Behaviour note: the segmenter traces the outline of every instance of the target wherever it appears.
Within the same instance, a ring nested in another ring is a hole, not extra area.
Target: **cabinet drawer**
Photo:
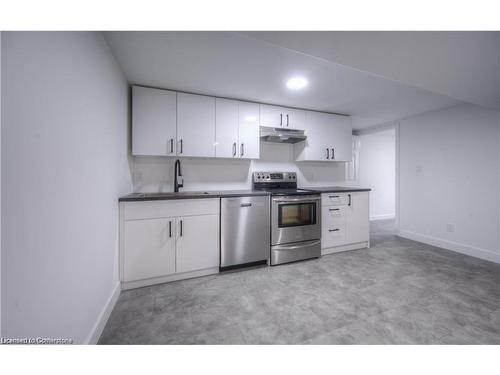
[[[347,216],[346,206],[326,206],[322,208],[322,221],[323,225],[346,224],[346,214]]]
[[[322,243],[321,248],[327,248],[341,245],[346,244],[347,239],[346,234],[346,224],[337,224],[335,225],[327,225],[329,226],[323,225],[322,228]]]
[[[322,201],[322,206],[347,206],[349,203],[349,194],[345,193],[325,193],[321,195]]]
[[[131,220],[157,218],[198,215],[219,214],[219,198],[211,198],[207,199],[186,199],[159,201],[135,202],[121,202],[125,220]]]

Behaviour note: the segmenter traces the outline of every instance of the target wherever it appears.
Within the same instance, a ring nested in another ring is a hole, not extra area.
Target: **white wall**
[[[252,173],[256,171],[297,171],[298,183],[299,187],[343,185],[345,180],[345,163],[303,162],[295,163],[293,156],[293,145],[261,142],[261,156],[259,160],[249,160],[185,158],[181,158],[182,171],[185,191],[208,190],[218,190],[251,189]],[[134,190],[142,192],[173,191],[174,165],[176,158],[160,157],[133,157],[133,170]]]
[[[131,191],[131,180],[127,157],[128,91],[127,82],[99,32],[4,32],[2,47],[2,192],[2,317],[3,335],[9,337],[39,336],[73,338],[78,344],[95,338],[96,324],[118,285],[117,254],[118,240],[118,197]]]
[[[372,190],[370,194],[370,220],[395,218],[395,169],[396,163],[395,146],[395,128],[359,134],[359,185],[370,187]]]
[[[400,121],[400,160],[400,232],[403,236],[494,261],[500,262],[500,255],[498,231],[499,227],[499,145],[498,112],[471,105],[464,104],[446,109],[417,115]],[[447,231],[447,223],[455,224],[455,232]]]

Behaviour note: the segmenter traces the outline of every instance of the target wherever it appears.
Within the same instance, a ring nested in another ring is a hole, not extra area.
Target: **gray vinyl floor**
[[[393,236],[391,221],[380,221],[372,224],[372,248],[328,255],[320,259],[273,267],[267,267],[186,280],[127,291],[122,293],[99,342],[101,344],[500,344],[500,265]]]

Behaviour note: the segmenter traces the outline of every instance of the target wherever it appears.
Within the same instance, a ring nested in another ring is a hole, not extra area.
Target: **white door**
[[[125,222],[124,241],[124,247],[123,251],[124,261],[123,266],[124,268],[123,281],[133,281],[168,275],[175,273],[175,218],[163,218],[159,219],[133,220]]]
[[[264,126],[275,127],[286,126],[286,112],[285,108],[276,106],[261,104],[260,107],[260,125]]]
[[[176,154],[176,92],[164,90],[133,86],[132,91],[132,155],[158,155],[163,156]]]
[[[237,150],[239,157],[249,159],[258,159],[260,156],[259,112],[259,104],[244,102],[239,102],[239,148]]]
[[[307,122],[305,132],[307,138],[305,141],[304,160],[320,161],[325,160],[329,160],[330,151],[326,148],[329,141],[328,132],[328,115],[324,113],[308,111],[306,113],[306,118]]]
[[[286,114],[286,126],[291,129],[305,129],[306,121],[306,111],[297,109],[288,108]]]
[[[238,111],[239,101],[217,98],[216,99],[216,157],[231,158],[238,157],[239,155],[238,151],[239,147],[238,142],[238,124],[239,120]]]
[[[177,155],[182,156],[207,157],[215,157],[215,98],[206,96],[182,93],[178,93],[177,98]]]
[[[352,130],[351,117],[347,116],[335,115],[329,115],[331,118],[331,129],[332,133],[331,138],[331,152],[332,154],[331,159],[335,161],[352,161]]]
[[[348,243],[352,243],[365,242],[369,240],[369,192],[353,192],[348,194],[350,197],[350,205],[347,206],[347,212],[346,216],[347,220],[347,239]]]
[[[176,268],[177,272],[185,272],[210,268],[218,267],[219,263],[219,215],[201,215],[199,216],[187,216],[177,218],[177,237]]]

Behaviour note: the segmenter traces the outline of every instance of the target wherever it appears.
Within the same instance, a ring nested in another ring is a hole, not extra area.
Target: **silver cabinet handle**
[[[172,223],[173,222],[169,221],[169,238],[173,237],[172,236]]]
[[[289,203],[294,202],[307,203],[311,203],[320,201],[321,199],[320,197],[312,196],[303,196],[300,198],[272,198],[272,202]]]
[[[280,126],[282,126],[283,119],[283,115],[281,113],[280,115]]]
[[[180,237],[184,236],[183,235],[183,220],[180,220]]]
[[[329,159],[329,148],[326,148],[327,154],[326,159]]]
[[[335,208],[333,209],[329,209],[329,211],[338,211],[341,209]]]
[[[332,156],[331,159],[334,160],[335,159],[334,148],[331,148],[332,152]]]
[[[233,145],[233,157],[236,156],[236,142],[234,142]]]
[[[289,115],[288,114],[286,115],[287,121],[287,128],[289,125]]]
[[[335,196],[329,196],[329,198],[339,198],[339,196],[337,195],[333,195]]]
[[[348,194],[348,200],[349,198],[348,205],[349,206],[351,206],[351,194]]]
[[[173,153],[173,146],[174,140],[172,137],[170,140],[170,153]]]
[[[183,152],[183,141],[181,138],[180,143],[180,152],[178,153],[182,154]]]
[[[341,229],[329,229],[329,232],[336,232],[340,230]]]
[[[240,148],[240,156],[243,156],[244,154],[244,143],[241,143]]]

